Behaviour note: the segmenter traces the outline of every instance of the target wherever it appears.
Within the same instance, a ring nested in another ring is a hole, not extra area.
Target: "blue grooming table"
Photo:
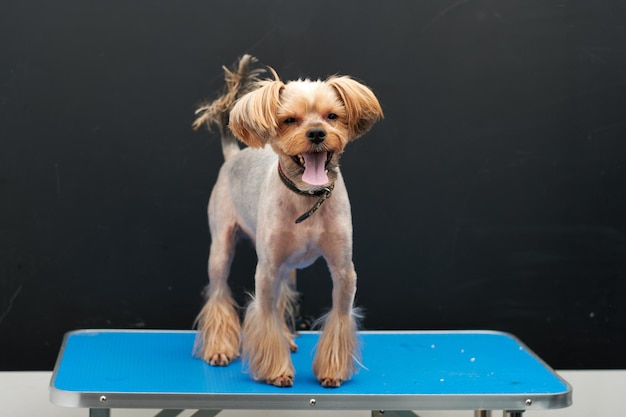
[[[296,339],[299,349],[292,357],[296,371],[294,387],[279,388],[252,380],[239,359],[226,367],[213,367],[192,356],[195,335],[194,331],[156,331],[84,330],[69,333],[65,337],[50,384],[50,401],[57,405],[89,408],[92,416],[108,416],[111,408],[140,408],[174,410],[194,409],[201,410],[244,409],[271,410],[370,410],[374,416],[382,410],[388,411],[387,415],[401,415],[392,410],[503,410],[511,415],[519,415],[526,410],[564,408],[572,403],[572,388],[515,337],[504,333],[484,331],[422,332],[360,332],[363,368],[349,381],[335,389],[321,387],[310,369],[318,332],[303,332]]]

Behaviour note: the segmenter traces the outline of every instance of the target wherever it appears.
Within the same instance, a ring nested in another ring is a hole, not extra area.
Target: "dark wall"
[[[353,206],[355,262],[359,276],[358,304],[366,309],[365,329],[496,329],[515,333],[555,368],[625,368],[626,328],[626,2],[617,0],[317,1],[84,1],[4,0],[0,10],[0,370],[52,368],[63,333],[76,328],[190,328],[202,302],[209,240],[205,207],[222,158],[216,135],[191,130],[195,105],[221,90],[221,67],[247,51],[278,70],[284,79],[349,74],[367,82],[378,95],[387,117],[367,135],[349,146],[342,163]],[[330,278],[322,262],[299,274],[303,313],[317,316],[329,306]],[[243,243],[233,271],[233,286],[239,294],[253,287],[254,251]]]

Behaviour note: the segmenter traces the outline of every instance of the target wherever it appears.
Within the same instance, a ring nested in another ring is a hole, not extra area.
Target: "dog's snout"
[[[306,134],[307,138],[314,144],[318,144],[324,141],[326,137],[326,132],[324,129],[320,128],[313,128],[309,130],[308,130]]]

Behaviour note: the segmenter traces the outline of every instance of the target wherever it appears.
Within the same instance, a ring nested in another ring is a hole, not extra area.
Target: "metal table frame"
[[[278,388],[252,381],[237,361],[227,367],[214,368],[191,355],[195,332],[188,331],[83,330],[68,333],[65,337],[50,384],[50,400],[57,405],[88,408],[90,417],[109,417],[112,408],[134,408],[163,409],[156,417],[175,417],[184,410],[198,410],[193,417],[213,417],[224,409],[289,410],[369,410],[372,417],[401,417],[416,416],[411,410],[473,410],[475,417],[490,417],[493,410],[503,410],[506,417],[520,417],[526,410],[564,408],[572,404],[572,388],[518,339],[510,334],[488,331],[416,332],[360,332],[364,369],[338,389],[324,389],[317,384],[309,368],[318,333],[304,331],[297,340],[300,350],[292,356],[296,370],[295,385],[291,388]]]

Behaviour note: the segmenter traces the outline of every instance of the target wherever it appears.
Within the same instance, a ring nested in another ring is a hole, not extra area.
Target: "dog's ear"
[[[326,82],[337,91],[346,108],[347,116],[347,122],[350,129],[351,139],[356,139],[369,131],[375,122],[384,117],[382,109],[374,93],[366,86],[347,76],[332,76]]]
[[[229,126],[234,135],[249,146],[259,148],[264,147],[270,137],[276,134],[277,126],[276,116],[279,105],[280,92],[284,88],[284,84],[279,80],[275,72],[271,70],[275,76],[275,80],[267,80],[259,82],[259,88],[241,97],[235,104],[230,113],[229,119]]]

